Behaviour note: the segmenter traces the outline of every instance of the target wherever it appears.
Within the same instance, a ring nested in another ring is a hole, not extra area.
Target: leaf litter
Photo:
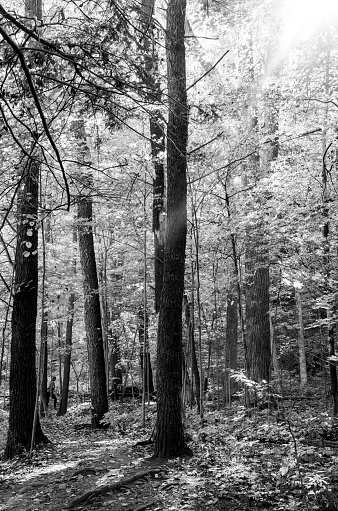
[[[152,459],[153,445],[137,445],[140,441],[149,439],[153,430],[155,418],[154,407],[148,408],[146,430],[141,427],[141,408],[134,404],[118,404],[109,413],[110,427],[101,431],[81,426],[86,419],[89,426],[89,415],[76,407],[62,418],[52,413],[42,421],[42,427],[54,444],[36,450],[31,458],[26,455],[0,464],[0,511],[62,511],[68,509],[88,510],[105,509],[140,511],[147,509],[155,511],[200,511],[204,510],[237,511],[273,510],[278,511],[304,510],[333,511],[338,510],[338,444],[331,440],[328,446],[321,435],[328,426],[329,419],[325,413],[314,415],[314,410],[294,410],[287,419],[281,419],[278,412],[256,411],[248,416],[242,407],[219,411],[211,411],[206,414],[206,423],[202,429],[195,412],[187,411],[186,420],[189,444],[194,453],[193,457],[163,461]],[[123,435],[117,425],[122,414],[124,423]],[[4,448],[5,436],[0,441],[0,448]]]

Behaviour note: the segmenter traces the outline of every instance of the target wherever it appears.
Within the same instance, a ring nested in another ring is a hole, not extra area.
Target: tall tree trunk
[[[71,361],[72,343],[73,327],[75,307],[75,293],[71,292],[69,295],[68,300],[66,329],[65,348],[63,360],[63,379],[62,392],[59,409],[57,413],[58,416],[61,416],[67,413],[68,400],[70,376]],[[74,225],[73,230],[73,245],[75,249],[77,241],[77,231]],[[76,275],[76,257],[74,254],[73,259],[73,274]]]
[[[32,444],[47,443],[48,439],[42,431],[37,413],[33,439],[32,435],[36,404],[37,381],[36,372],[36,330],[38,286],[38,218],[39,178],[40,169],[39,154],[36,148],[36,141],[33,141],[29,156],[25,158],[21,174],[21,188],[18,193],[17,210],[17,241],[15,259],[15,269],[13,298],[12,321],[11,360],[9,387],[10,395],[9,425],[4,457],[8,460],[23,449],[30,449]],[[42,19],[42,0],[25,0],[25,13],[27,18]]]
[[[327,292],[332,294],[333,290],[330,287],[329,283],[331,278],[330,231],[330,181],[329,177],[332,169],[332,159],[330,162],[330,152],[331,144],[327,145],[328,119],[330,99],[332,95],[332,87],[330,75],[331,51],[330,46],[330,42],[331,36],[327,44],[325,64],[325,90],[327,98],[327,102],[324,108],[324,112],[322,138],[322,143],[323,161],[322,165],[323,209],[323,239],[324,243],[323,252],[323,262],[324,276]],[[332,416],[336,418],[338,414],[338,391],[337,368],[336,363],[331,361],[329,357],[329,364],[330,380],[332,399]],[[331,319],[332,312],[331,309],[331,304],[328,303],[324,312],[327,320],[327,328],[329,352],[330,357],[335,356],[335,342],[334,323]]]
[[[144,66],[144,82],[148,91],[147,96],[148,102],[159,106],[152,110],[150,117],[150,127],[151,149],[152,158],[155,174],[153,181],[153,222],[154,244],[154,262],[155,284],[155,312],[159,312],[160,301],[163,279],[163,268],[165,225],[165,211],[164,196],[165,182],[164,161],[165,143],[164,138],[165,128],[165,124],[160,107],[162,103],[162,97],[158,69],[158,57],[156,49],[153,43],[154,32],[153,9],[154,11],[155,0],[142,0],[142,24],[143,32],[142,36],[143,44]]]
[[[92,200],[91,194],[92,184],[92,174],[83,175],[83,168],[81,178],[83,186],[82,192],[78,199],[78,233],[80,260],[83,274],[84,304],[84,320],[86,333],[91,391],[92,417],[92,426],[101,427],[100,421],[108,410],[108,401],[106,387],[105,363],[101,321],[99,290],[92,225],[93,221]],[[84,121],[81,119],[73,122],[73,132],[78,144],[78,164],[90,162],[90,152],[86,140]]]
[[[185,0],[169,0],[167,10],[166,44],[167,52],[168,102],[169,112],[167,142],[167,224],[165,241],[163,285],[160,302],[157,359],[157,429],[155,445],[155,457],[166,458],[179,456],[190,452],[186,444],[183,427],[181,395],[182,387],[182,306],[184,286],[185,255],[187,223],[186,197],[187,193],[186,170],[186,152],[188,132],[188,114],[186,90],[186,80],[184,34],[184,27],[186,4]]]
[[[13,297],[11,359],[9,388],[10,396],[9,426],[6,446],[4,454],[5,458],[11,458],[23,448],[28,450],[31,445],[31,440],[36,398],[36,329],[38,286],[38,193],[39,171],[40,164],[31,148],[32,157],[26,160],[21,176],[23,187],[18,197],[17,228],[17,243],[15,259],[15,272]],[[35,435],[35,444],[48,441],[41,429],[38,417]]]
[[[247,361],[248,377],[256,381],[270,380],[271,354],[269,308],[270,310],[269,289],[270,285],[269,266],[269,251],[263,222],[258,220],[255,226],[247,229],[246,272],[246,325]],[[260,158],[253,158],[252,163],[254,172],[259,171],[261,178],[269,174],[271,163],[277,159],[279,147],[278,140],[279,91],[272,82],[264,93],[264,129],[263,134],[265,138],[264,143],[264,149],[261,153]],[[252,129],[257,130],[257,119],[254,115],[252,119]],[[261,204],[263,207],[265,198],[261,197]]]

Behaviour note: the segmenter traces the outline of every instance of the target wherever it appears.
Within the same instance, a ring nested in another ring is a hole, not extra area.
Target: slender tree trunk
[[[332,89],[330,85],[330,69],[331,55],[330,44],[328,43],[326,55],[325,84],[325,90],[328,102],[325,106],[324,111],[322,144],[323,160],[322,168],[323,204],[323,217],[324,223],[323,227],[324,249],[323,260],[324,278],[326,283],[326,287],[329,293],[333,291],[330,287],[329,282],[331,277],[330,236],[330,192],[329,177],[332,167],[332,162],[330,162],[329,153],[331,145],[327,146],[328,115],[329,111],[329,99],[332,94]],[[329,366],[332,401],[332,417],[336,418],[338,414],[338,391],[337,368],[336,363],[332,362],[329,357]],[[329,356],[335,356],[335,342],[334,323],[331,319],[331,310],[329,303],[325,311],[327,322],[327,327],[329,351]]]
[[[106,381],[104,351],[103,343],[98,279],[92,226],[93,218],[91,190],[92,186],[92,175],[81,175],[83,190],[78,199],[78,233],[80,260],[83,274],[84,304],[84,320],[86,332],[91,390],[92,416],[92,427],[101,427],[100,421],[108,410],[108,401],[106,389]],[[90,153],[87,145],[84,124],[84,120],[73,121],[73,131],[78,144],[78,159],[80,164],[90,161]]]
[[[167,225],[165,241],[163,286],[161,295],[158,330],[157,371],[157,429],[155,445],[155,457],[163,458],[176,457],[190,452],[186,444],[183,427],[181,395],[182,387],[182,305],[183,299],[187,218],[186,197],[187,193],[186,170],[186,151],[188,132],[188,114],[186,90],[186,80],[184,34],[184,26],[186,5],[185,0],[169,0],[167,8],[167,20],[166,35],[169,112],[167,142]]]
[[[196,401],[197,405],[198,413],[200,413],[200,375],[198,367],[198,362],[196,352],[195,340],[194,335],[194,324],[192,315],[193,313],[192,308],[190,303],[189,305],[188,299],[186,295],[184,295],[184,303],[186,324],[188,329],[188,339],[189,345],[191,349],[191,365],[192,373],[195,384],[194,389],[195,387]],[[193,383],[190,388],[193,392]]]
[[[154,244],[154,262],[155,284],[155,311],[159,313],[160,298],[162,289],[163,275],[164,242],[165,224],[165,211],[164,196],[165,182],[164,161],[165,143],[164,138],[165,128],[165,124],[160,107],[162,103],[161,87],[158,70],[158,57],[156,47],[153,43],[154,32],[153,9],[154,11],[155,0],[142,0],[142,14],[141,18],[143,31],[142,37],[143,43],[144,67],[144,82],[148,91],[147,98],[148,102],[159,106],[151,110],[150,125],[151,150],[152,158],[155,174],[153,181],[153,222]]]
[[[148,314],[145,315],[143,309],[140,309],[138,314],[139,320],[139,329],[140,359],[140,364],[141,372],[143,376],[143,390],[146,397],[154,392],[153,377],[152,369],[149,350],[148,325]],[[146,316],[146,325],[144,325],[144,320]]]
[[[236,290],[234,289],[229,291],[227,298],[226,328],[226,337],[225,360],[226,367],[225,394],[227,403],[231,403],[233,395],[237,390],[237,385],[235,381],[231,376],[231,370],[237,370],[237,360],[238,314],[238,302]],[[237,275],[235,277],[237,280]]]
[[[42,344],[43,349],[42,364],[41,392],[40,416],[44,415],[47,409],[47,402],[48,370],[48,312],[44,311],[41,328]]]
[[[303,389],[307,384],[307,375],[306,358],[305,341],[304,337],[303,316],[302,304],[301,293],[301,286],[299,283],[295,283],[295,294],[297,310],[298,320],[298,337],[299,359],[300,381],[300,385]]]
[[[71,292],[68,298],[68,310],[66,326],[66,331],[65,346],[63,366],[63,379],[62,392],[61,396],[60,405],[57,415],[61,416],[67,413],[70,376],[71,361],[72,343],[73,327],[75,307],[75,293]],[[75,248],[77,241],[77,231],[75,227],[73,229],[73,245]],[[76,275],[76,257],[74,254],[73,259],[73,274]]]

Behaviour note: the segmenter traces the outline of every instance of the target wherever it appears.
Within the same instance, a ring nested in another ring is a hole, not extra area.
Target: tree
[[[68,400],[69,388],[70,377],[71,359],[72,343],[73,331],[74,315],[75,303],[76,295],[74,291],[69,292],[68,302],[66,328],[65,348],[64,353],[64,365],[63,380],[62,391],[59,409],[57,415],[61,416],[67,413]],[[77,231],[75,227],[73,227],[73,244],[77,243]],[[76,258],[74,254],[73,259],[73,271],[76,275]]]
[[[108,401],[106,383],[105,362],[102,331],[98,280],[93,235],[93,204],[91,193],[93,183],[91,173],[84,174],[86,165],[90,160],[90,151],[86,139],[84,122],[81,118],[77,121],[73,121],[72,128],[77,144],[79,165],[82,166],[80,179],[83,187],[78,199],[78,234],[80,258],[83,276],[84,306],[84,318],[87,342],[91,392],[92,414],[92,425],[100,428],[103,416],[108,410]]]
[[[38,417],[35,413],[37,385],[36,368],[36,331],[38,288],[38,229],[39,225],[38,214],[40,159],[41,155],[37,145],[38,140],[33,140],[29,152],[23,160],[20,178],[20,189],[17,200],[17,240],[15,258],[15,269],[13,299],[10,379],[9,387],[10,391],[10,404],[8,436],[4,454],[5,458],[11,458],[23,448],[28,450],[31,446],[42,442],[47,443],[49,439],[43,434]],[[26,17],[41,19],[42,15],[42,1],[26,0]],[[36,425],[33,431],[33,424],[36,415]]]
[[[157,426],[155,446],[155,457],[165,458],[180,456],[189,452],[184,436],[181,399],[182,381],[182,308],[184,285],[185,255],[187,224],[186,198],[187,194],[186,169],[186,151],[188,132],[188,110],[187,105],[184,30],[186,4],[185,0],[169,0],[167,8],[166,43],[167,58],[168,104],[169,113],[167,133],[167,222],[165,239],[163,284],[160,302],[158,329],[157,368]]]

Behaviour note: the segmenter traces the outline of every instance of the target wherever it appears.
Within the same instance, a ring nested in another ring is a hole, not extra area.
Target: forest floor
[[[80,427],[89,422],[88,405],[74,406],[65,417],[56,417],[54,412],[42,421],[43,429],[53,444],[37,449],[31,458],[24,456],[0,464],[0,510],[23,511],[60,511],[68,509],[87,510],[139,511],[148,509],[154,511],[190,511],[215,510],[219,511],[298,510],[338,510],[338,441],[327,413],[319,408],[320,403],[302,399],[295,400],[287,402],[286,407],[277,411],[255,409],[249,413],[239,406],[219,411],[209,409],[206,413],[206,425],[201,429],[194,411],[187,412],[186,420],[192,457],[165,461],[152,459],[152,445],[135,445],[140,441],[150,439],[155,419],[155,403],[147,407],[146,429],[141,428],[141,407],[135,403],[114,404],[110,416],[110,428],[99,431]],[[2,411],[1,419],[0,448],[4,447],[6,428],[6,417]]]

